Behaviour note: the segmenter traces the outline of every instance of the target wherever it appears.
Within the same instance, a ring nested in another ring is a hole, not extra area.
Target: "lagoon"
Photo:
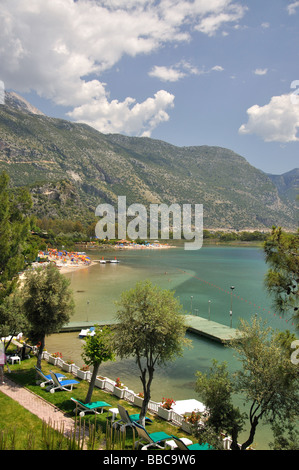
[[[137,281],[148,279],[162,288],[173,289],[180,300],[186,313],[193,313],[212,320],[225,325],[230,325],[231,286],[235,286],[232,299],[232,326],[237,328],[240,317],[249,320],[254,315],[262,316],[274,329],[295,331],[290,319],[278,317],[272,309],[272,302],[264,286],[264,276],[267,270],[262,249],[254,247],[208,246],[199,250],[187,251],[182,248],[131,250],[117,250],[101,252],[92,251],[87,254],[93,259],[99,259],[104,255],[106,259],[117,257],[121,262],[117,264],[104,264],[96,263],[90,267],[66,274],[71,281],[71,286],[74,292],[76,309],[71,321],[76,322],[95,322],[113,319],[117,308],[115,302],[119,300],[122,292],[135,286]],[[157,368],[152,386],[152,399],[159,402],[164,397],[170,397],[176,400],[192,398],[199,399],[194,389],[196,371],[206,372],[212,364],[214,358],[220,361],[227,361],[230,371],[236,370],[239,364],[231,349],[220,344],[188,333],[188,338],[192,339],[192,348],[185,350],[183,356],[161,368]],[[133,359],[101,364],[100,374],[115,379],[119,376],[123,383],[136,392],[141,391],[139,372]],[[81,355],[82,340],[78,339],[78,333],[63,333],[47,337],[46,346],[50,352],[61,351],[65,359],[72,359],[78,364],[84,364]],[[258,433],[258,449],[267,442],[262,426]]]

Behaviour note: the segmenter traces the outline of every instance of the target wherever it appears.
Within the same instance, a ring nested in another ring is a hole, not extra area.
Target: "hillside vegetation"
[[[177,147],[162,141],[146,138],[137,138],[120,135],[105,135],[86,125],[53,118],[18,109],[10,105],[0,105],[0,171],[5,170],[10,175],[12,186],[29,186],[34,203],[33,212],[39,217],[79,220],[84,223],[92,223],[97,205],[104,202],[117,204],[117,196],[126,196],[128,205],[132,203],[148,204],[153,203],[204,204],[204,229],[262,230],[276,224],[291,230],[296,228],[296,204],[285,194],[280,194],[275,184],[269,176],[252,166],[241,156],[225,148],[204,146]]]

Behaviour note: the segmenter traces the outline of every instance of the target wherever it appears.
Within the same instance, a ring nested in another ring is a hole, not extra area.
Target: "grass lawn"
[[[0,440],[1,442],[0,449],[10,449],[21,450],[28,449],[28,437],[31,435],[37,436],[42,434],[42,423],[40,419],[28,411],[12,399],[4,394],[0,392]],[[32,443],[34,449],[41,449],[40,443],[36,441],[36,437]]]
[[[47,435],[45,432],[48,427],[40,419],[11,398],[0,391],[0,450],[46,450],[50,449],[61,450],[69,448],[67,439],[62,436],[57,432],[51,430]]]
[[[34,367],[37,358],[33,357],[30,359],[26,359],[20,364],[15,364],[10,366],[11,374],[7,374],[9,378],[30,390],[44,399],[53,404],[69,416],[75,418],[74,408],[76,404],[69,398],[73,397],[84,402],[87,393],[89,382],[76,378],[80,383],[74,387],[71,392],[65,391],[57,391],[53,394],[36,384],[36,375]],[[22,441],[26,440],[29,430],[34,428],[36,436],[42,428],[42,422],[36,417],[9,398],[0,392],[0,429],[9,429],[12,422],[14,427],[18,427],[18,437],[20,429],[20,437],[22,432]],[[112,408],[117,408],[118,403],[124,406],[130,414],[140,413],[140,409],[132,405],[128,401],[121,400],[112,394],[99,389],[95,387],[93,392],[92,401],[104,401],[110,404]],[[82,418],[82,422],[92,425],[99,435],[101,434],[103,440],[111,426],[111,417],[107,417],[108,413],[108,409],[101,414],[87,414]],[[149,433],[158,431],[162,431],[170,435],[172,434],[182,437],[189,437],[191,436],[183,432],[177,427],[162,419],[155,415],[147,414],[154,422],[146,425]],[[68,378],[74,378],[73,375],[63,372],[58,368],[42,360],[42,370],[45,375],[49,374],[50,369],[56,372],[61,372]],[[132,449],[134,442],[134,437],[131,429],[127,428],[125,444],[125,449]]]

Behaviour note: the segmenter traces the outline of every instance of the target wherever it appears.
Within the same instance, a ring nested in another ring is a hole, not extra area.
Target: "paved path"
[[[42,420],[59,430],[64,429],[64,434],[67,435],[74,431],[75,425],[75,421],[67,416],[56,407],[30,391],[12,381],[6,376],[4,377],[5,384],[0,383],[0,392],[2,392],[16,401],[22,406],[37,416]]]

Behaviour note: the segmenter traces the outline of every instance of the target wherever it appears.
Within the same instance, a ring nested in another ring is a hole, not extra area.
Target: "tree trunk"
[[[230,448],[232,450],[241,450],[238,444],[238,433],[237,429],[233,429],[232,432],[232,442]]]
[[[86,398],[85,399],[85,403],[90,403],[91,401],[92,396],[95,384],[96,377],[97,377],[100,364],[101,363],[95,363],[93,367],[93,371],[87,394]]]
[[[37,360],[37,368],[41,369],[41,364],[43,351],[45,346],[45,336],[41,339],[39,349],[38,348]]]
[[[232,443],[230,449],[233,450],[246,450],[253,442],[255,434],[259,419],[255,416],[251,422],[251,427],[249,436],[247,440],[240,446],[238,443],[238,433],[232,432]]]
[[[241,447],[241,450],[246,450],[246,448],[250,446],[253,442],[257,426],[259,421],[257,417],[256,417],[252,420],[251,425],[251,427],[249,436],[247,440],[247,441],[244,442]]]
[[[11,334],[10,337],[10,338],[6,344],[5,342],[5,353],[6,353],[11,343],[13,336],[16,336],[17,333],[15,332]]]
[[[153,378],[154,372],[154,368],[150,367],[148,368],[149,378],[146,384],[146,374],[147,370],[145,368],[142,372],[141,370],[142,376],[140,377],[143,385],[144,397],[139,419],[139,423],[143,426],[145,426],[145,419],[148,408],[149,400],[150,402],[151,394],[150,389]]]

